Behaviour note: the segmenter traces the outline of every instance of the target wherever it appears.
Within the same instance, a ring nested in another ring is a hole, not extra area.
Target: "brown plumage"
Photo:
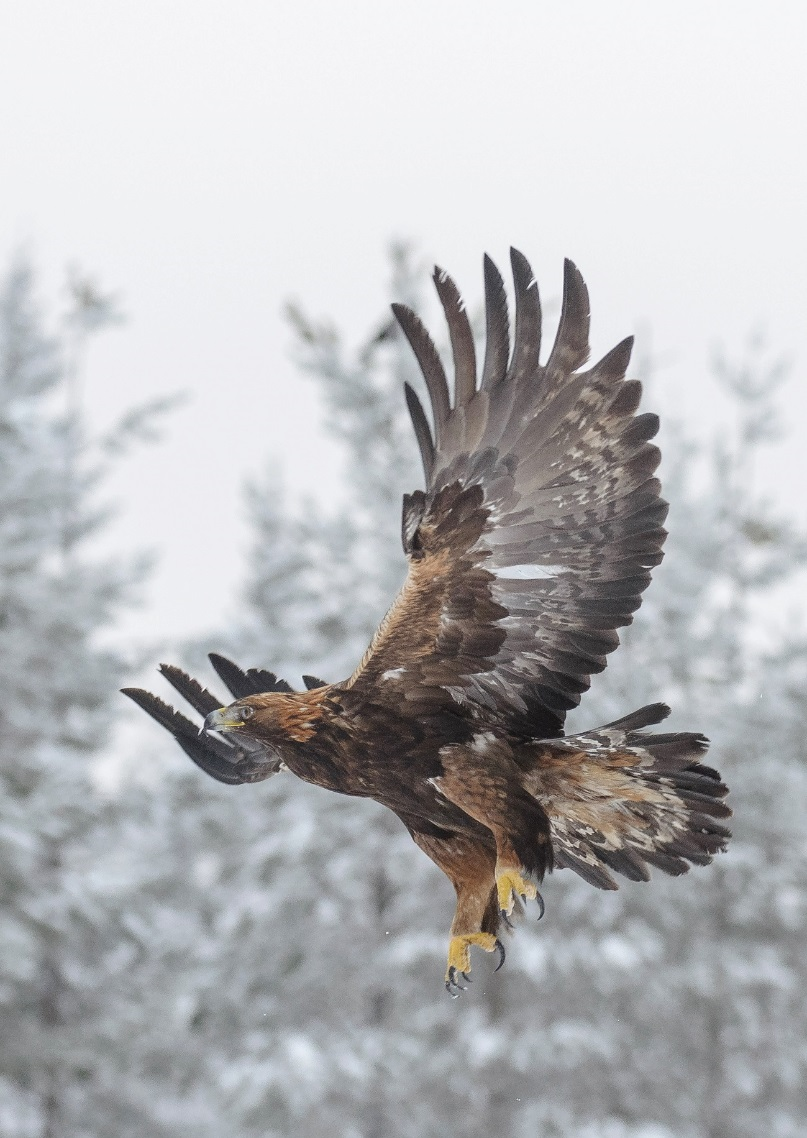
[[[306,692],[294,692],[270,672],[241,669],[219,656],[210,659],[236,701],[227,707],[179,669],[163,666],[163,675],[205,719],[204,731],[147,692],[128,688],[126,693],[171,732],[189,756],[212,777],[228,783],[256,782],[285,767],[300,778],[342,793],[373,798],[399,815],[420,848],[448,875],[458,893],[445,985],[456,995],[473,945],[502,954],[499,927],[552,867],[569,867],[599,888],[617,888],[610,871],[646,881],[651,865],[677,875],[726,847],[726,789],[716,771],[699,763],[708,743],[701,734],[644,732],[670,712],[658,703],[594,731],[564,737],[564,719],[618,643],[617,628],[630,623],[662,550],[666,512],[657,478],[656,415],[637,414],[641,385],[625,378],[632,342],[626,339],[588,371],[589,294],[577,269],[566,261],[561,318],[546,364],[540,365],[541,308],[536,284],[526,258],[514,250],[515,332],[512,353],[503,278],[485,257],[487,340],[479,383],[473,334],[455,283],[439,269],[433,278],[447,319],[455,367],[453,402],[439,354],[417,315],[401,305],[392,308],[420,363],[429,397],[434,428],[410,386],[405,393],[424,467],[426,489],[403,496],[402,541],[409,563],[408,578],[352,677],[333,685],[305,676]]]

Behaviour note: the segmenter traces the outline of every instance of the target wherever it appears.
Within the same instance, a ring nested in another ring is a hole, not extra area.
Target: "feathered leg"
[[[463,987],[459,982],[460,977],[470,981],[471,961],[470,948],[475,945],[488,952],[498,951],[500,956],[499,968],[504,961],[504,947],[498,938],[499,916],[495,876],[496,850],[492,839],[485,840],[476,835],[450,834],[443,836],[411,830],[414,841],[451,880],[457,895],[456,912],[452,923],[445,983],[450,994],[455,997]]]
[[[512,751],[508,743],[486,734],[477,737],[470,746],[448,746],[441,749],[442,775],[432,780],[437,790],[453,803],[492,832],[496,843],[495,878],[500,912],[506,918],[512,913],[519,897],[525,900],[538,898],[536,886],[527,878],[534,877],[540,881],[553,864],[550,824],[545,812],[536,799],[521,786],[522,772],[512,758]]]

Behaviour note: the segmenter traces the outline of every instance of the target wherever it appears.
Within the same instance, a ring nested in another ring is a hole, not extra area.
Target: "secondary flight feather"
[[[480,372],[473,334],[458,288],[444,271],[435,269],[434,282],[447,322],[454,364],[453,396],[438,350],[416,313],[399,304],[392,308],[423,372],[432,419],[409,384],[404,390],[423,464],[426,488],[403,495],[402,544],[410,566],[406,581],[351,677],[333,684],[305,676],[306,692],[296,692],[271,672],[241,668],[218,655],[209,659],[234,701],[226,705],[179,669],[163,664],[161,673],[203,719],[202,728],[147,691],[123,690],[170,732],[193,761],[218,781],[234,784],[259,781],[283,769],[333,791],[375,799],[396,813],[421,849],[449,876],[457,895],[444,983],[454,996],[471,970],[471,947],[505,956],[500,934],[522,899],[538,898],[537,885],[552,867],[569,867],[598,888],[617,888],[611,871],[646,881],[651,865],[675,875],[707,862],[727,844],[725,787],[716,771],[699,761],[709,744],[701,734],[647,732],[670,713],[657,703],[590,732],[566,737],[563,722],[618,644],[617,628],[629,624],[662,554],[667,506],[660,496],[656,415],[638,413],[641,384],[625,378],[633,341],[626,339],[588,370],[589,298],[581,273],[567,260],[559,327],[545,363],[540,363],[542,318],[538,287],[526,258],[512,250],[515,324],[512,346],[504,281],[490,258],[485,257],[486,345]]]

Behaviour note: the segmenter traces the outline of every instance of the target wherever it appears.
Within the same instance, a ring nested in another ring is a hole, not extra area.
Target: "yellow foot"
[[[470,982],[471,960],[470,949],[473,944],[488,952],[499,951],[500,959],[496,971],[503,965],[505,957],[504,946],[496,937],[489,933],[480,932],[452,937],[449,946],[447,970],[445,980],[446,989],[452,997],[456,998],[465,987],[457,982],[459,976]]]
[[[501,871],[497,871],[496,875],[499,909],[506,919],[512,914],[515,903],[515,899],[518,895],[525,901],[534,899],[539,896],[535,885],[523,878],[519,872],[513,869],[508,869]]]

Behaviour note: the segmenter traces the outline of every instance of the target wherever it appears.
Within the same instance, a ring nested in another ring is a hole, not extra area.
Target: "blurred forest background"
[[[87,340],[115,315],[101,295],[76,286],[65,324],[46,328],[30,267],[20,259],[5,273],[0,296],[0,932],[0,1133],[5,1138],[334,1138],[422,1138],[500,1134],[517,1138],[798,1138],[807,1119],[807,851],[803,821],[807,804],[807,631],[794,619],[780,636],[765,619],[807,560],[806,537],[753,493],[756,455],[778,439],[776,390],[784,369],[758,341],[737,357],[704,363],[702,382],[722,384],[732,411],[711,443],[665,420],[662,475],[671,507],[667,555],[621,648],[573,718],[574,726],[593,726],[658,698],[674,706],[673,725],[704,731],[712,740],[712,758],[731,785],[735,835],[729,854],[707,869],[602,895],[564,872],[546,882],[547,915],[539,926],[530,907],[495,978],[487,958],[475,961],[473,988],[455,1002],[441,983],[453,892],[394,819],[372,803],[344,800],[283,775],[257,786],[223,788],[194,768],[158,728],[110,764],[110,737],[125,700],[116,691],[155,655],[147,645],[118,645],[114,621],[135,599],[146,566],[100,560],[93,543],[106,524],[105,482],[123,448],[153,431],[161,406],[136,408],[104,439],[91,439],[82,416],[78,371]],[[358,351],[349,350],[336,328],[296,308],[289,311],[298,368],[316,384],[330,435],[343,454],[348,492],[342,507],[326,513],[284,488],[283,470],[273,464],[246,490],[253,544],[231,620],[178,651],[191,669],[205,669],[203,649],[232,654],[243,666],[266,665],[296,684],[303,671],[338,680],[353,666],[404,575],[398,528],[401,493],[421,483],[400,389],[403,378],[418,383],[413,360],[381,309]],[[422,308],[423,269],[403,248],[393,250],[390,298]],[[650,381],[644,406],[653,408],[652,362],[639,360],[632,373]]]

